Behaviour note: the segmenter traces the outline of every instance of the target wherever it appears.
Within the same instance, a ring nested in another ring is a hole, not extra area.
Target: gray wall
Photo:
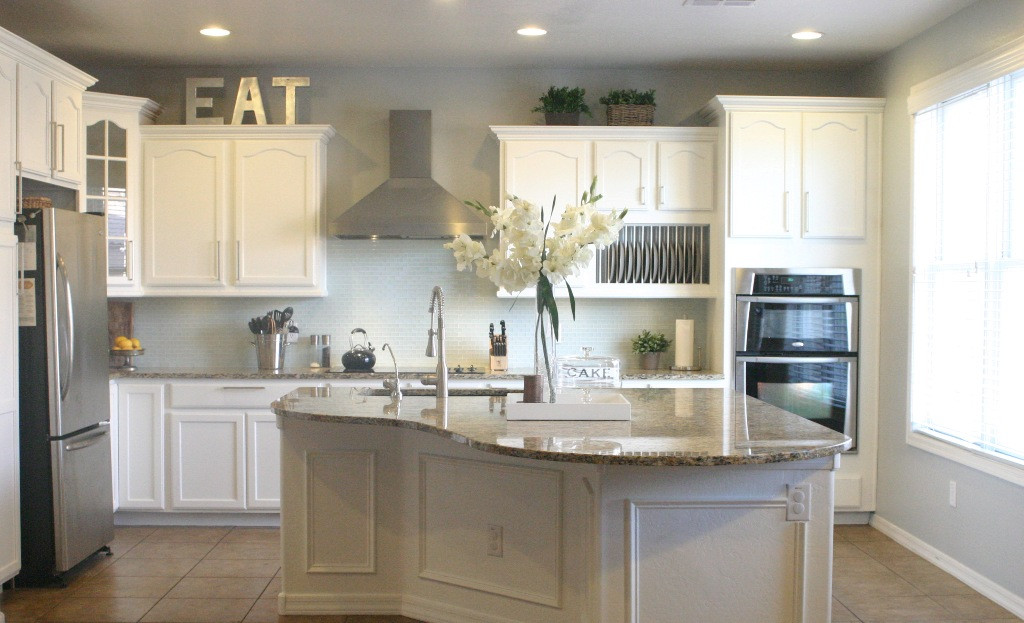
[[[229,68],[147,68],[80,65],[99,79],[95,91],[150,97],[166,108],[157,123],[184,123],[185,77],[225,77],[225,102],[230,116],[240,75],[258,75],[270,123],[283,119],[283,90],[271,87],[272,76],[310,76],[311,86],[297,92],[299,123],[329,123],[339,131],[328,147],[328,216],[341,213],[387,177],[387,116],[390,108],[433,109],[434,178],[457,196],[495,204],[498,199],[498,145],[488,125],[539,123],[541,115],[529,112],[551,84],[584,86],[596,118],[583,121],[603,125],[603,108],[597,98],[611,88],[656,88],[658,105],[655,122],[661,125],[690,125],[697,110],[715,94],[854,95],[850,72],[725,71],[529,70],[463,70],[361,69],[313,67],[265,68],[252,71]],[[428,294],[433,284],[445,286],[451,315],[448,325],[451,363],[486,365],[486,326],[503,318],[510,323],[511,364],[516,368],[530,365],[532,337],[530,303],[524,300],[510,310],[510,301],[495,299],[492,285],[468,273],[456,273],[451,255],[436,242],[372,242],[330,240],[328,246],[329,298],[316,300],[202,299],[143,299],[136,302],[136,333],[148,350],[137,362],[144,367],[255,365],[244,321],[271,308],[293,304],[302,333],[329,333],[340,339],[356,326],[366,329],[375,345],[385,341],[395,344],[401,366],[431,367],[434,361],[424,357]],[[703,324],[708,312],[703,301],[669,300],[590,300],[579,302],[578,321],[568,326],[561,352],[576,352],[583,344],[623,358],[623,366],[635,367],[635,357],[629,354],[629,338],[644,328],[674,334],[674,318],[691,317]],[[310,360],[307,347],[294,349],[288,363],[303,364]]]
[[[889,98],[884,119],[884,148],[882,241],[882,308],[877,515],[887,520],[995,582],[1024,600],[1024,491],[1021,487],[906,445],[910,260],[911,231],[912,121],[905,104],[910,87],[1024,34],[1024,2],[1017,0],[982,0],[915,38],[864,71],[864,92]],[[948,506],[948,480],[957,481],[958,507]],[[957,365],[954,353],[948,364]]]

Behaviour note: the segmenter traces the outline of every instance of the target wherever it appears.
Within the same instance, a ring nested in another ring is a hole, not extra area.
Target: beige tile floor
[[[349,616],[277,616],[275,599],[281,583],[277,550],[278,530],[270,528],[118,527],[111,557],[97,556],[71,577],[67,589],[13,589],[0,594],[0,608],[9,623],[122,622],[165,623],[419,623],[405,617]],[[989,623],[1021,620],[868,526],[837,526],[835,533],[835,558],[833,588],[833,622],[846,622]]]

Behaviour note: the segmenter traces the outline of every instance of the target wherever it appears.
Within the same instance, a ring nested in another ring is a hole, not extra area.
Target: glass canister
[[[582,355],[563,357],[557,359],[557,383],[559,388],[616,388],[621,386],[619,360],[613,357],[592,354],[592,347],[582,347]]]

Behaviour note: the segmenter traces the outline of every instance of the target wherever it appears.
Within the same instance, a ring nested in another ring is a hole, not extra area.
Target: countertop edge
[[[762,465],[810,460],[834,456],[850,448],[852,440],[828,446],[796,451],[787,451],[736,457],[716,455],[678,456],[634,456],[567,453],[533,450],[500,445],[473,439],[461,434],[414,421],[373,417],[346,416],[317,414],[290,410],[283,407],[278,400],[271,404],[271,410],[278,416],[303,421],[337,424],[354,424],[396,427],[433,434],[481,451],[499,455],[547,461],[611,465],[656,466],[682,466],[705,467],[737,465]]]
[[[323,381],[362,380],[381,380],[394,376],[385,372],[350,372],[334,371],[328,372],[306,369],[275,371],[262,370],[176,369],[128,370],[110,367],[109,374],[110,380],[131,379],[210,380],[215,379],[250,380],[319,380]],[[723,373],[710,371],[679,372],[667,370],[627,370],[621,374],[622,380],[631,381],[645,380],[690,381],[719,381],[725,378]],[[493,381],[522,380],[524,372],[510,373],[450,373],[449,380]],[[424,371],[399,372],[402,379],[416,379],[432,376],[434,372]]]

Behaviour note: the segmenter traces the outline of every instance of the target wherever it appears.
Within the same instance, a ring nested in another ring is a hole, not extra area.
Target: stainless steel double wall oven
[[[736,269],[735,357],[735,386],[737,390],[845,434],[855,441],[851,450],[856,450],[857,416],[857,379],[860,270],[847,268],[805,269],[755,269]]]

